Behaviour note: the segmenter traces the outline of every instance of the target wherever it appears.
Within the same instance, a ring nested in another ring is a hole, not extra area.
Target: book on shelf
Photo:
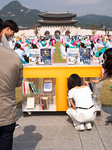
[[[31,82],[29,82],[29,86],[32,93],[34,92],[34,89]]]
[[[44,79],[44,92],[51,92],[52,90],[52,79]]]
[[[42,111],[43,109],[43,107],[42,98],[40,98],[40,103]]]
[[[52,99],[52,103],[55,104],[56,102],[56,95],[54,95]]]
[[[44,110],[48,110],[48,97],[40,97],[40,101],[41,109]]]
[[[93,83],[91,82],[89,82],[89,86],[92,92],[94,93]]]
[[[29,81],[25,81],[27,80],[23,81],[23,94],[30,94]]]
[[[26,94],[30,94],[29,81],[25,82],[25,92]]]
[[[34,108],[35,102],[35,97],[27,97],[27,108]]]
[[[32,83],[34,88],[37,94],[39,91],[36,84],[35,83],[34,81],[33,83]]]
[[[30,88],[33,93],[37,93],[33,85],[33,82],[30,82],[29,84]]]
[[[89,48],[81,48],[79,49],[80,57],[80,64],[91,64],[91,49]]]
[[[67,48],[67,53],[66,57],[68,58],[66,58],[68,65],[71,64],[75,65],[78,64],[79,64],[79,48]]]
[[[22,85],[23,90],[23,94],[25,94],[25,82],[23,80],[23,87]]]
[[[36,82],[23,81],[23,94],[27,94],[38,93],[39,91],[36,84],[34,83]]]
[[[85,86],[88,86],[91,90],[92,93],[94,93],[93,83],[88,81],[85,81]]]
[[[29,49],[29,64],[32,65],[38,65],[40,61],[40,49]]]

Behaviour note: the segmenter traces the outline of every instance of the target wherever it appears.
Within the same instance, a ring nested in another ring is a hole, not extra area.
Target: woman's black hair
[[[82,43],[80,44],[83,49],[84,47],[84,43],[80,42]]]
[[[94,44],[92,42],[91,47],[92,51],[93,50]]]
[[[81,86],[81,79],[77,74],[73,74],[69,77],[68,84],[68,88],[69,90],[76,86]]]
[[[19,43],[18,43],[16,43],[14,49],[14,50],[22,47],[21,46]]]
[[[38,48],[36,44],[32,43],[32,47],[33,49],[37,49]]]
[[[69,48],[69,46],[68,44],[65,48],[65,52],[67,52],[67,48]]]
[[[107,77],[111,77],[112,75],[112,48],[110,48],[105,51],[103,56],[105,60],[104,65],[104,70],[106,71],[103,73],[107,75]]]

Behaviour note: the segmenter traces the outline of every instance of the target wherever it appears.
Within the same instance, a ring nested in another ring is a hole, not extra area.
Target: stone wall
[[[56,33],[54,32],[58,30],[60,31],[60,35],[62,36],[66,34],[64,33],[68,30],[69,30],[71,35],[83,35],[81,36],[86,35],[92,35],[92,30],[90,29],[82,29],[79,27],[72,26],[68,27],[70,26],[66,27],[67,26],[61,27],[62,26],[58,27],[60,26],[55,27],[53,26],[51,27],[44,27],[38,28],[38,36],[43,36],[45,32],[45,31],[49,31],[51,35],[53,35]],[[17,36],[21,36],[23,34],[26,36],[35,36],[34,29],[27,29],[23,30],[23,29],[21,30],[17,33],[15,34],[16,38]],[[103,30],[97,30],[96,33],[96,35],[105,35],[105,31]],[[109,34],[112,35],[112,31],[109,31]]]

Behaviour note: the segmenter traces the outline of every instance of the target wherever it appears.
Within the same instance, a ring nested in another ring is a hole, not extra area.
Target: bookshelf
[[[23,112],[27,112],[42,111],[56,111],[56,78],[24,78],[22,88],[22,108]]]
[[[65,63],[55,63],[51,65],[44,65],[32,66],[27,64],[23,66],[23,76],[24,80],[28,80],[30,82],[35,82],[39,91],[38,92],[38,93],[27,94],[23,94],[22,107],[22,111],[24,112],[43,111],[66,111],[68,107],[67,92],[67,80],[71,74],[76,73],[82,78],[94,78],[98,78],[102,76],[102,66],[98,64],[84,65],[68,65]],[[40,97],[48,97],[49,109],[47,110],[42,110],[41,107],[40,101]],[[27,97],[34,96],[35,98],[35,107],[32,109],[27,109]],[[52,89],[46,89],[44,86],[44,81],[46,82],[50,82],[48,81],[52,80]],[[99,102],[99,106],[101,103],[101,99]],[[100,96],[97,96],[97,99],[99,99]],[[101,96],[101,91],[100,94]],[[35,81],[36,80],[38,81]]]

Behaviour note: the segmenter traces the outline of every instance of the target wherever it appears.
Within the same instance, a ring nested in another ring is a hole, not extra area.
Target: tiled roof
[[[42,24],[53,25],[60,25],[58,24],[62,25],[69,24],[74,24],[78,22],[78,20],[72,20],[58,21],[48,21],[42,20],[38,20],[37,19],[38,23]]]
[[[66,18],[69,17],[67,18],[72,17],[76,17],[77,14],[73,13],[65,12],[47,12],[43,13],[39,13],[38,16],[44,18],[42,17],[53,18]]]

